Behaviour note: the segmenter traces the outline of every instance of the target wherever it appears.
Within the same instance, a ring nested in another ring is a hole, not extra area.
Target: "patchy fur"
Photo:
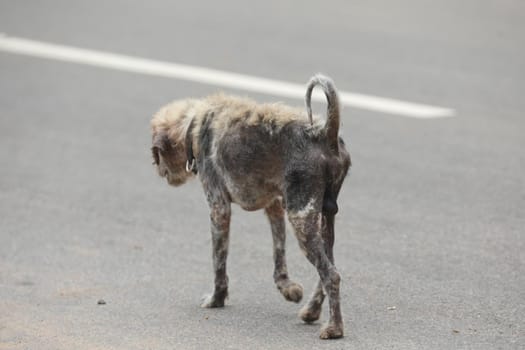
[[[249,99],[217,94],[201,99],[191,99],[176,101],[164,107],[155,114],[151,123],[153,140],[152,153],[159,175],[166,178],[169,184],[178,186],[195,176],[200,178],[210,209],[210,213],[215,279],[213,293],[203,301],[202,307],[222,307],[228,294],[228,280],[226,268],[231,210],[231,203],[236,203],[246,210],[264,209],[270,223],[274,248],[274,281],[281,294],[289,301],[299,302],[303,295],[303,287],[289,279],[285,256],[285,211],[293,227],[301,249],[307,258],[318,269],[320,280],[310,299],[301,311],[300,316],[305,322],[313,322],[319,318],[325,294],[329,298],[330,319],[321,331],[320,338],[337,338],[343,336],[343,325],[339,299],[340,276],[334,265],[333,253],[334,233],[334,217],[338,210],[337,197],[350,165],[350,157],[342,140],[338,137],[339,125],[339,103],[334,83],[326,76],[316,75],[309,82],[306,91],[307,112],[281,104],[259,104]],[[326,121],[311,115],[310,96],[315,85],[320,85],[327,96],[328,104]]]

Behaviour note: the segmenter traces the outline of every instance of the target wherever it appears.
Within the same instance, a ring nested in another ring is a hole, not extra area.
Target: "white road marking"
[[[76,63],[137,73],[179,79],[222,87],[249,91],[283,97],[304,99],[305,85],[286,82],[194,66],[146,59],[123,55],[54,44],[8,36],[0,34],[0,51]],[[379,112],[415,118],[431,118],[450,117],[455,115],[455,111],[451,109],[362,94],[340,91],[340,100],[343,105]],[[324,95],[319,91],[315,91],[311,99],[321,102],[325,101]]]

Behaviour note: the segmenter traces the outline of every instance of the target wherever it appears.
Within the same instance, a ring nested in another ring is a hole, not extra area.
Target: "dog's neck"
[[[187,160],[186,167],[186,169],[189,173],[190,171],[197,175],[197,171],[196,158],[193,151],[193,131],[195,124],[195,118],[191,118],[191,120],[188,126],[185,137],[185,145]]]

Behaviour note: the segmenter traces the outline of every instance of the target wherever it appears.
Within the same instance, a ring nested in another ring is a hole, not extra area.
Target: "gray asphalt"
[[[65,1],[0,1],[0,32],[36,40],[208,67],[301,83],[318,70],[332,76],[340,89],[454,108],[458,113],[456,118],[421,120],[344,108],[342,133],[350,147],[354,165],[341,194],[336,229],[335,260],[343,277],[342,298],[346,337],[338,341],[318,340],[319,324],[305,325],[297,318],[298,305],[285,302],[272,283],[271,235],[263,214],[234,210],[229,261],[230,298],[224,310],[199,309],[200,296],[212,290],[211,254],[207,208],[198,180],[178,189],[169,188],[151,167],[149,117],[162,105],[176,98],[202,96],[217,91],[216,87],[21,56],[0,52],[0,349],[329,349],[525,349],[525,176],[525,98],[524,2],[517,1],[342,1],[309,3],[284,1],[244,2],[99,1],[77,2]],[[300,252],[292,233],[288,235],[289,273],[311,293],[317,274]],[[303,102],[249,93],[258,101],[280,101],[301,106]]]

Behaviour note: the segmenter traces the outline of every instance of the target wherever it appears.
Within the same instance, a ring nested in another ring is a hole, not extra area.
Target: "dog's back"
[[[283,194],[283,184],[287,165],[292,152],[297,152],[298,148],[291,143],[299,144],[305,142],[305,137],[309,138],[320,131],[323,126],[319,123],[314,126],[310,125],[304,112],[300,110],[279,104],[256,104],[248,103],[244,100],[229,97],[227,106],[214,109],[209,129],[215,134],[210,141],[211,145],[206,149],[202,149],[204,157],[208,156],[214,159],[214,166],[224,180],[233,201],[237,203],[247,210],[257,210],[265,207],[277,196]],[[202,161],[202,171],[207,171],[207,161]],[[307,151],[303,148],[302,152],[304,156]],[[201,133],[207,132],[201,129]]]

